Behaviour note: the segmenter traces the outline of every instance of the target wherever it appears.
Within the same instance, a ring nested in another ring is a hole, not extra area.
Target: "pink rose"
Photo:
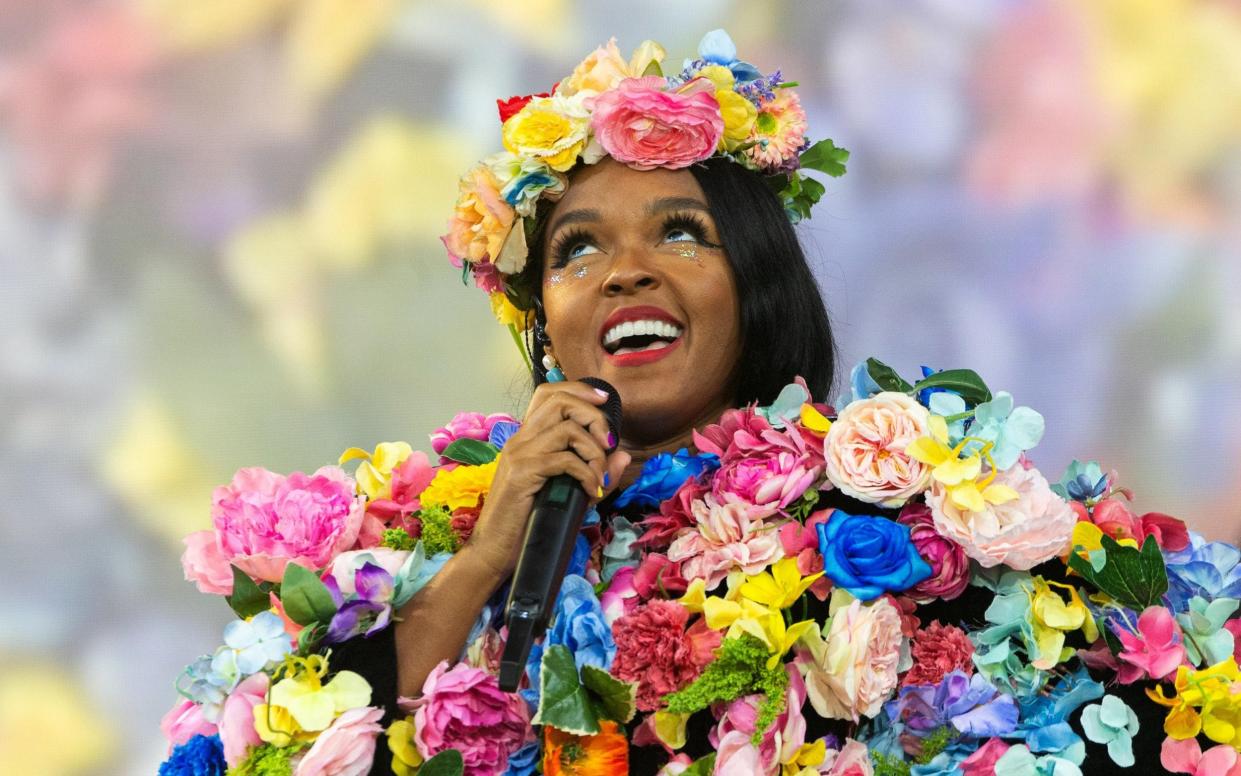
[[[823,762],[818,767],[819,773],[823,776],[873,776],[874,771],[866,745],[851,738],[847,738],[843,747],[839,750],[829,749]]]
[[[667,91],[667,80],[658,76],[623,79],[617,87],[604,92],[593,98],[591,124],[597,140],[611,157],[641,171],[660,167],[678,169],[706,159],[714,153],[723,134],[724,124],[712,84],[704,79],[683,91]]]
[[[925,504],[906,504],[896,521],[911,528],[911,540],[919,554],[932,569],[932,576],[910,589],[907,593],[923,603],[936,599],[951,600],[959,597],[968,585],[970,573],[969,562],[964,550],[961,546],[943,536],[935,529],[932,511]]]
[[[438,429],[430,435],[433,449],[438,454],[442,453],[453,441],[465,438],[486,442],[492,430],[498,422],[516,422],[512,416],[505,413],[495,413],[488,415],[475,412],[462,412],[453,417],[446,426]],[[452,463],[449,459],[441,458],[441,463]]]
[[[193,532],[183,539],[186,549],[180,558],[186,580],[195,582],[200,591],[207,594],[231,595],[233,586],[233,575],[228,560],[220,549],[216,533],[209,530]]]
[[[840,491],[858,500],[887,507],[899,507],[912,497],[924,491],[930,478],[931,468],[908,455],[905,449],[914,441],[929,434],[929,411],[910,396],[896,392],[882,392],[869,398],[851,402],[841,411],[829,430],[824,443],[827,476]]]
[[[363,500],[355,496],[355,483],[340,467],[324,466],[311,475],[295,472],[286,477],[258,467],[244,468],[238,471],[229,485],[217,487],[213,493],[213,522],[223,556],[254,578],[276,582],[281,580],[286,565],[293,561],[310,569],[323,569],[337,554],[353,547],[358,537],[364,514]]]
[[[994,776],[995,763],[1006,753],[1010,745],[1000,739],[993,737],[960,763],[960,768],[963,776]]]
[[[230,768],[235,767],[245,759],[250,748],[261,745],[262,741],[256,730],[253,710],[255,706],[265,703],[265,698],[269,685],[269,678],[266,673],[259,672],[249,676],[232,691],[224,702],[219,723],[219,734],[223,745],[224,757]]]
[[[804,435],[793,425],[782,431],[775,429],[763,418],[750,409],[725,411],[718,424],[708,425],[701,433],[694,431],[694,443],[699,451],[716,454],[721,459],[721,466],[712,478],[712,492],[718,502],[749,504],[766,511],[762,517],[774,510],[783,509],[801,496],[822,478],[823,460],[820,440]]]
[[[202,706],[187,699],[179,702],[170,709],[161,719],[160,728],[170,744],[169,751],[197,735],[211,736],[217,733],[217,726],[205,718]]]
[[[1131,632],[1125,627],[1114,630],[1123,647],[1117,655],[1121,663],[1116,680],[1125,685],[1148,677],[1155,680],[1160,680],[1173,673],[1185,660],[1186,655],[1181,630],[1168,608],[1160,606],[1151,606],[1144,610],[1137,620],[1137,633]]]
[[[612,634],[618,650],[610,672],[617,678],[637,684],[636,704],[640,711],[654,711],[661,707],[661,696],[682,688],[694,680],[714,657],[713,653],[721,643],[721,634],[706,627],[704,619],[699,618],[687,631],[689,612],[680,603],[664,600],[654,600],[621,617],[612,624]]]
[[[934,479],[926,500],[933,512],[935,528],[940,534],[962,546],[967,555],[988,568],[1002,563],[1015,570],[1026,570],[1064,552],[1076,521],[1074,510],[1052,490],[1038,469],[1015,466],[995,476],[994,484],[1005,485],[1018,492],[1018,499],[997,505],[988,503],[983,511],[977,512],[963,511],[950,500],[947,490]]]
[[[361,707],[348,710],[335,719],[327,729],[320,733],[293,771],[294,776],[364,776],[370,772],[373,762],[377,735],[384,730],[379,723],[383,716],[383,710],[375,707]]]
[[[752,514],[752,508],[742,503],[719,504],[710,494],[691,506],[698,526],[694,529],[689,529],[674,541],[668,550],[668,559],[681,564],[682,574],[689,580],[700,578],[705,579],[707,589],[713,589],[734,569],[742,569],[748,574],[755,574],[783,556],[777,525],[765,524],[761,518]]]
[[[716,763],[716,773],[756,774],[761,773],[780,773],[780,764],[791,759],[805,742],[806,724],[802,711],[806,698],[806,686],[796,666],[787,663],[785,669],[789,677],[785,708],[772,724],[763,732],[760,744],[755,748],[751,739],[756,730],[758,711],[763,695],[747,695],[728,703],[708,738],[709,742],[720,750]],[[743,767],[757,766],[747,771]]]
[[[901,643],[901,616],[885,596],[866,606],[856,599],[835,612],[824,644],[799,654],[798,661],[807,667],[806,683],[809,700],[819,715],[825,718],[859,721],[861,716],[875,716],[898,683],[897,667]]]
[[[449,668],[448,661],[441,661],[426,678],[420,697],[406,704],[415,711],[415,746],[425,759],[447,749],[458,749],[463,755],[465,776],[488,776],[502,773],[507,769],[509,756],[529,740],[533,740],[526,703],[518,694],[505,693],[499,689],[496,676],[461,663]]]

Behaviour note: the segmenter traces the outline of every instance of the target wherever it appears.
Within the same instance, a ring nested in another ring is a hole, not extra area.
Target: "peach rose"
[[[635,51],[630,61],[626,62],[621,56],[614,36],[604,45],[599,47],[579,63],[570,76],[562,81],[557,88],[557,93],[568,97],[578,93],[596,94],[614,88],[622,79],[640,76],[651,62],[660,62],[666,54],[663,47],[652,41],[644,41]]]
[[[1026,469],[1019,465],[998,474],[993,483],[1010,487],[1018,493],[1017,499],[998,505],[988,503],[982,512],[963,511],[953,503],[945,487],[935,480],[927,496],[937,531],[963,547],[966,554],[987,568],[1002,564],[1017,570],[1026,570],[1064,552],[1077,518],[1072,508],[1051,490],[1046,480],[1036,468]]]
[[[873,716],[879,713],[883,703],[898,684],[897,667],[902,639],[900,614],[885,596],[866,606],[856,599],[834,613],[824,641],[813,643],[808,652],[799,653],[798,661],[806,670],[807,697],[816,711],[823,718],[859,721],[861,716]]]
[[[504,201],[500,194],[501,185],[487,164],[480,163],[466,172],[459,182],[459,195],[443,241],[455,266],[460,266],[462,260],[477,263],[496,260],[513,224],[515,213],[513,208]]]
[[[845,494],[858,500],[887,507],[900,507],[909,499],[926,489],[932,471],[929,467],[906,454],[905,450],[914,440],[929,434],[929,411],[909,396],[898,392],[881,392],[872,397],[852,402],[842,410],[826,436],[824,446],[827,474],[832,483]]]

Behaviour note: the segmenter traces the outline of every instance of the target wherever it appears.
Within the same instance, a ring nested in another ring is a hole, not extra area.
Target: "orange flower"
[[[601,731],[596,735],[579,736],[556,729],[550,726],[544,726],[545,741],[543,763],[543,776],[608,776],[628,774],[628,741],[616,722],[604,720],[600,722]]]

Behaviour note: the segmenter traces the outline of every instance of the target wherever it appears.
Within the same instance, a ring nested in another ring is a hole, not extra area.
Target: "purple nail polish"
[[[612,448],[616,446],[616,441],[614,433],[609,432],[607,438],[607,447]]]

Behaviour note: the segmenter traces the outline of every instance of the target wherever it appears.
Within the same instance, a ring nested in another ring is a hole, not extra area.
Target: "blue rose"
[[[862,601],[870,601],[889,591],[898,592],[905,590],[932,576],[932,569],[919,555],[911,540],[909,527],[885,518],[873,516],[853,516],[836,509],[826,523],[818,524],[819,547],[824,559],[824,570],[827,577]]]
[[[530,776],[535,773],[536,767],[540,764],[542,751],[541,743],[537,740],[526,744],[516,751],[509,755],[508,766],[503,776]]]
[[[218,735],[206,736],[196,735],[174,749],[169,757],[159,767],[159,776],[223,776],[228,766],[225,760],[221,741]]]
[[[585,665],[590,664],[605,670],[610,670],[616,651],[610,627],[604,618],[601,606],[592,585],[581,576],[571,575],[565,577],[558,597],[553,622],[545,641],[545,647],[558,644],[566,646],[574,656],[575,663],[579,671]]]
[[[690,454],[686,448],[682,448],[675,453],[660,453],[645,462],[637,480],[620,494],[615,503],[616,508],[623,508],[632,505],[643,507],[657,507],[660,503],[674,495],[687,480],[718,468],[719,458],[711,453]]]

